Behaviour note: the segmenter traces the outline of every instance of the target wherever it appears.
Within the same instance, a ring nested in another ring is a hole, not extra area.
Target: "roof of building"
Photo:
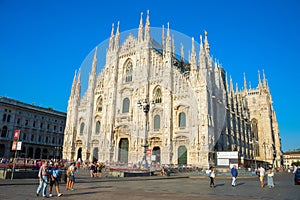
[[[49,107],[50,108],[45,108],[38,106],[37,106],[33,104],[29,104],[13,99],[6,97],[0,96],[0,103],[1,103],[13,106],[25,108],[38,111],[41,112],[45,112],[49,114],[60,115],[64,117],[66,117],[66,113],[64,112],[53,110],[53,109]]]
[[[286,152],[282,154],[285,155],[298,155],[299,154],[300,156],[300,152]]]

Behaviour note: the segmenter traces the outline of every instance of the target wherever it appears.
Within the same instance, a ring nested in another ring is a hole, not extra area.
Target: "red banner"
[[[146,152],[146,154],[151,154],[151,149],[147,149]]]
[[[15,130],[14,133],[14,139],[17,140],[19,139],[20,131],[21,130]]]

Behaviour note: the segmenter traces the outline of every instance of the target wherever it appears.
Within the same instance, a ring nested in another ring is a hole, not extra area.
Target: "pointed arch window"
[[[125,82],[131,82],[132,80],[132,78],[133,66],[131,61],[127,63],[126,68],[125,74],[126,78],[125,76]]]
[[[97,121],[96,124],[96,128],[95,133],[98,134],[100,133],[100,130],[101,126],[100,121]]]
[[[154,130],[159,130],[160,128],[160,115],[155,115],[154,118]]]
[[[83,135],[83,131],[84,131],[85,124],[82,122],[80,125],[80,135]]]
[[[122,113],[128,113],[129,112],[130,102],[129,98],[124,98],[123,100],[123,104]]]
[[[255,157],[256,156],[260,156],[260,150],[259,146],[256,141],[258,141],[259,140],[258,135],[258,123],[257,119],[252,119],[251,122],[251,132],[252,140],[254,140],[254,146],[253,148]]]
[[[162,92],[160,88],[159,87],[155,89],[154,94],[154,99],[155,103],[162,103]]]
[[[103,98],[101,97],[99,97],[97,101],[97,112],[102,112],[103,104]]]
[[[258,123],[256,119],[252,119],[251,122],[252,137],[254,137],[257,141],[258,139]]]
[[[179,112],[178,121],[179,128],[185,128],[186,126],[186,114],[183,112],[181,112],[180,114]]]

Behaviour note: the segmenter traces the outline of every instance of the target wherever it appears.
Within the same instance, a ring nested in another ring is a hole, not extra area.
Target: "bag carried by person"
[[[207,169],[209,170],[206,170],[206,176],[209,177],[210,177],[211,173],[211,170]]]

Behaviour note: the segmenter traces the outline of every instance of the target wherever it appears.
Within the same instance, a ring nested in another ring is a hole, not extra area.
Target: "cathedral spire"
[[[263,87],[266,88],[267,88],[267,80],[263,69]]]
[[[262,84],[260,76],[260,71],[258,69],[258,87],[261,88],[262,86]]]
[[[202,35],[200,35],[200,39],[199,54],[199,60],[198,60],[200,68],[204,66],[201,66],[201,63],[204,63],[205,61],[205,55],[203,45]]]
[[[162,25],[162,34],[161,38],[162,42],[161,40],[162,51],[164,51],[165,43],[165,37],[164,33],[165,35],[164,30],[164,25]]]
[[[204,47],[206,51],[206,52],[209,56],[210,52],[210,46],[208,42],[208,35],[207,31],[204,31],[205,38],[204,43]]]
[[[202,35],[200,35],[200,52],[203,48],[203,42]]]
[[[145,39],[146,41],[150,41],[150,25],[149,14],[149,10],[147,10],[146,24],[145,27]]]
[[[247,91],[247,87],[246,74],[244,72],[244,90]]]
[[[74,96],[76,87],[76,76],[77,70],[75,70],[74,77],[73,79],[71,93],[70,98]]]
[[[164,45],[165,47],[164,42],[165,44],[164,33],[164,25],[162,25],[162,45],[161,43],[162,47],[162,50],[164,50]]]
[[[141,12],[140,21],[138,32],[138,42],[142,42],[143,40],[143,20],[142,15],[143,17],[143,12]]]
[[[97,66],[97,53],[98,47],[96,47],[95,50],[93,61],[92,65],[92,69],[91,73],[94,74],[96,74]]]
[[[181,44],[181,51],[180,58],[183,63],[184,61],[184,47],[182,43]]]
[[[191,54],[191,58],[190,62],[192,66],[191,66],[193,70],[195,70],[196,64],[196,55],[194,41],[194,37],[192,37],[192,45]]]
[[[115,48],[114,46],[115,50],[118,50],[120,43],[120,21],[118,21],[117,32],[116,30],[115,44]]]
[[[230,75],[230,94],[233,94],[234,93],[233,84],[232,77]]]
[[[114,42],[114,22],[112,25],[111,35],[110,36],[109,46],[109,50],[113,50]]]
[[[229,87],[228,84],[228,78],[227,71],[225,76],[226,84],[226,91],[228,92]]]
[[[79,101],[81,90],[81,68],[80,68],[78,73],[77,84],[76,83],[75,97],[77,97]]]
[[[170,30],[170,26],[168,21],[167,35],[166,40],[166,49],[167,53],[170,53],[171,51],[171,45]]]

